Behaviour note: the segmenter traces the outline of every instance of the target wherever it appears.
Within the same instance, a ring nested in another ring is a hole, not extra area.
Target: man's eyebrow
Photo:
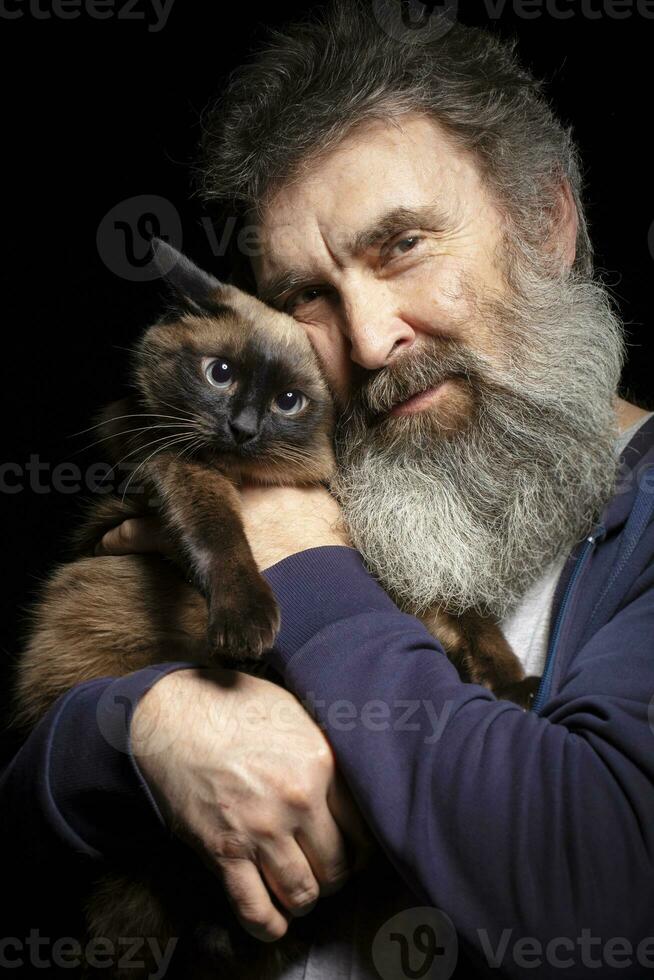
[[[350,239],[344,242],[345,249],[352,254],[359,254],[373,247],[392,235],[411,228],[422,228],[434,231],[441,231],[447,229],[449,222],[448,217],[442,209],[434,205],[425,205],[414,207],[398,207],[390,209],[382,214],[367,228],[357,233]]]
[[[341,241],[344,250],[351,255],[359,255],[395,234],[411,228],[420,228],[438,232],[446,229],[449,225],[449,218],[442,209],[434,205],[426,205],[415,207],[396,207],[388,210],[380,215],[366,228]],[[277,276],[272,277],[261,285],[258,295],[261,300],[271,305],[287,292],[309,284],[316,278],[309,271],[298,269],[290,269]]]
[[[269,305],[273,305],[280,297],[294,289],[305,285],[311,281],[311,274],[305,271],[291,269],[278,276],[272,277],[267,281],[262,284],[257,293],[258,298]]]

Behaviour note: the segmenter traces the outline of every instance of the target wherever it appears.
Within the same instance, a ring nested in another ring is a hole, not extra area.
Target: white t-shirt
[[[517,607],[499,624],[506,639],[523,664],[526,675],[542,675],[545,665],[552,603],[558,580],[568,556],[567,550],[549,566],[542,577],[528,590]],[[638,420],[628,429],[621,433],[616,443],[616,455],[619,457],[637,431],[654,413],[649,413]]]

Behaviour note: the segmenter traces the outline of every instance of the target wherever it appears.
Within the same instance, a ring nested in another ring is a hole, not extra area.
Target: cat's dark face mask
[[[135,381],[145,407],[152,412],[174,416],[180,429],[180,453],[213,457],[247,477],[278,482],[282,468],[289,478],[326,479],[333,468],[332,436],[333,424],[332,400],[314,352],[301,327],[290,318],[235,287],[221,283],[161,241],[154,250],[173,297],[168,313],[146,333],[138,349]],[[184,442],[182,436],[192,434],[198,438]]]
[[[313,378],[297,368],[290,356],[280,357],[270,343],[261,343],[254,340],[236,346],[230,343],[229,332],[221,327],[220,321],[208,319],[205,326],[216,335],[213,346],[206,344],[200,352],[195,346],[186,347],[171,365],[170,380],[175,403],[183,407],[196,421],[208,449],[246,460],[279,452],[310,451],[316,437],[316,428],[325,425],[324,392],[316,387]]]

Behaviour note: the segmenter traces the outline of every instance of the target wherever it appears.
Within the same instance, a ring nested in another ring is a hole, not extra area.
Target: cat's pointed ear
[[[219,300],[219,294],[225,287],[217,278],[201,269],[191,260],[171,245],[160,238],[153,237],[150,242],[154,265],[177,299],[181,300],[185,305],[203,310],[209,308]]]

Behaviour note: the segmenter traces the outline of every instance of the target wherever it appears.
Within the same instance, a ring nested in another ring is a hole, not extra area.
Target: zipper
[[[563,624],[575,587],[587,562],[590,555],[598,541],[604,537],[606,529],[599,524],[585,540],[584,546],[567,586],[558,612],[547,655],[545,667],[537,693],[532,703],[530,710],[539,713],[547,698],[551,687],[553,672]]]
[[[589,623],[592,623],[599,611],[629,562],[645,530],[651,521],[654,513],[654,501],[652,497],[650,480],[654,475],[654,467],[648,467],[640,478],[641,486],[635,502],[632,508],[623,533],[618,555],[608,581],[590,616]]]

